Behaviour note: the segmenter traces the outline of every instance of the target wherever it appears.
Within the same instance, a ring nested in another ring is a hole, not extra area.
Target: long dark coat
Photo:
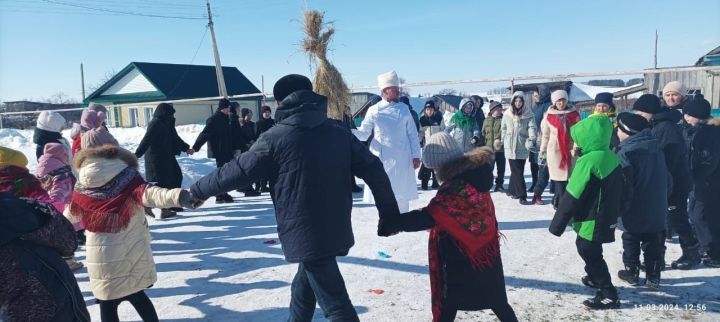
[[[145,156],[146,181],[151,182],[156,182],[159,187],[168,188],[180,188],[183,178],[181,170],[176,160],[176,156],[189,149],[189,145],[180,138],[175,129],[174,108],[169,104],[160,104],[155,110],[153,117],[149,124],[146,132],[135,153],[138,158]]]

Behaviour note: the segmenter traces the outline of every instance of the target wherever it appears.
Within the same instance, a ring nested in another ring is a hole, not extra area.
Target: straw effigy
[[[314,10],[309,10],[304,12],[304,30],[306,37],[302,43],[302,47],[308,54],[310,61],[317,60],[317,68],[313,82],[314,91],[329,98],[328,99],[327,117],[342,121],[350,112],[349,104],[350,98],[350,92],[338,69],[329,62],[326,57],[327,53],[328,45],[335,32],[334,28],[323,22],[324,14]]]

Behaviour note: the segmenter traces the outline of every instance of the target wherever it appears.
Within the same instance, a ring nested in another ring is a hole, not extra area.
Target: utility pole
[[[218,85],[219,94],[225,98],[228,97],[221,64],[218,50],[213,26],[212,15],[209,0],[206,1],[207,6],[208,16],[209,21],[208,26],[210,30],[213,48],[216,69],[216,73]]]
[[[80,66],[81,78],[81,84],[82,100],[84,101],[86,97],[85,93],[84,78],[84,74],[83,65],[81,62]]]
[[[656,28],[655,41],[654,59],[654,68],[657,69],[657,61],[658,43],[658,32]]]

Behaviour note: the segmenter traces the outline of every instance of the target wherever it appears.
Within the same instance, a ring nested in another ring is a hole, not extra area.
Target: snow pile
[[[156,307],[161,320],[184,321],[287,321],[290,286],[298,265],[285,262],[278,241],[272,204],[269,195],[244,199],[237,192],[231,192],[237,202],[233,204],[216,205],[212,199],[197,210],[180,213],[177,217],[165,220],[148,219],[153,239],[153,250],[159,280],[147,292]],[[560,238],[551,235],[547,229],[553,214],[552,206],[521,206],[503,194],[492,193],[500,228],[505,237],[502,242],[502,255],[509,301],[522,321],[720,321],[720,270],[703,267],[689,271],[668,270],[663,272],[660,291],[653,291],[644,287],[631,287],[616,278],[616,272],[622,268],[620,231],[616,235],[616,242],[604,245],[604,254],[623,304],[620,310],[593,312],[584,310],[579,303],[593,294],[593,290],[583,286],[579,279],[584,275],[583,264],[575,249],[575,234],[569,230]],[[386,238],[376,236],[378,215],[374,207],[361,202],[361,194],[354,194],[353,222],[356,244],[347,256],[338,258],[349,294],[362,321],[430,321],[430,286],[427,264],[427,232],[405,233]],[[204,147],[198,154],[178,158],[183,171],[185,185],[214,169],[214,161],[207,159]],[[0,144],[29,153],[29,159],[35,160],[30,131],[0,130]],[[87,270],[82,268],[76,275],[93,320],[99,320],[99,309],[90,291]],[[124,147],[134,150],[142,136],[143,129],[110,129]],[[460,312],[456,321],[496,321],[490,311],[480,312]],[[193,143],[202,126],[178,126],[178,133],[187,143]],[[120,306],[120,319],[135,321],[139,319],[132,307],[126,303]],[[421,191],[420,198],[410,205],[413,209],[425,206],[435,191]],[[677,240],[667,245],[667,262],[681,256]],[[321,310],[317,308],[314,320],[324,321]],[[80,261],[85,261],[83,248],[76,253]]]

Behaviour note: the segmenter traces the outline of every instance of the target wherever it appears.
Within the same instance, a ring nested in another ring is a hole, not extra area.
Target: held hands
[[[418,169],[419,168],[421,164],[421,160],[418,158],[414,158],[413,161],[413,165],[414,169]]]
[[[401,219],[399,215],[395,215],[393,216],[389,216],[385,218],[380,218],[378,224],[378,228],[377,232],[378,236],[384,237],[388,237],[396,234],[401,231]]]
[[[187,189],[183,189],[180,193],[179,198],[179,203],[182,207],[190,209],[196,209],[200,207],[204,202],[204,200],[197,199],[192,195],[191,191]]]
[[[189,155],[193,155],[195,151],[191,148],[189,149],[185,152]]]

